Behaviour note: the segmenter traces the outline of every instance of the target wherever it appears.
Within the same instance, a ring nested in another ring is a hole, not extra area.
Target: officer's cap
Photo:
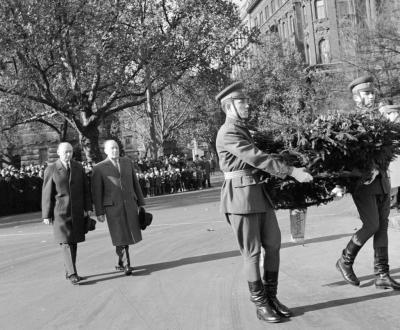
[[[215,98],[218,102],[222,102],[226,100],[226,99],[235,98],[247,98],[247,97],[243,90],[244,88],[243,82],[238,81],[240,82],[237,82],[233,83],[221,91]]]
[[[354,94],[361,91],[372,91],[374,90],[373,85],[374,80],[372,76],[366,75],[353,80],[348,86],[349,90]]]

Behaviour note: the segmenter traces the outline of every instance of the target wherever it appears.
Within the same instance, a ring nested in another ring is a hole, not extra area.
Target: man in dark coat
[[[42,211],[43,223],[53,225],[54,238],[56,242],[59,243],[63,252],[66,277],[70,280],[72,284],[77,284],[82,279],[77,273],[76,266],[77,244],[85,240],[85,215],[92,210],[90,194],[90,188],[83,168],[81,164],[71,159],[73,152],[71,144],[64,142],[58,146],[57,154],[60,156],[56,162],[49,165],[44,172],[44,176],[42,192]]]
[[[219,130],[217,135],[216,146],[220,162],[220,167],[224,174],[225,179],[221,191],[221,209],[232,228],[239,246],[244,262],[244,267],[250,293],[250,300],[256,305],[257,317],[263,321],[272,322],[280,322],[283,317],[290,317],[292,313],[287,307],[280,303],[276,296],[277,291],[280,255],[281,235],[274,210],[265,185],[255,173],[260,170],[282,178],[290,176],[300,182],[307,182],[312,180],[312,176],[306,172],[304,168],[291,167],[258,149],[255,145],[248,129],[249,106],[248,99],[244,92],[244,87],[242,83],[238,82],[229,86],[217,95],[216,99],[220,102],[226,115],[226,120]],[[265,287],[262,282],[259,265],[261,246],[265,251],[265,256],[263,264]]]
[[[390,180],[387,173],[389,164],[383,165],[378,163],[371,173],[366,173],[368,177],[367,181],[360,182],[352,193],[353,199],[358,211],[363,226],[353,235],[336,264],[337,268],[348,283],[358,287],[360,282],[353,270],[354,261],[358,253],[367,240],[373,237],[374,259],[375,287],[379,289],[390,289],[400,290],[400,283],[396,282],[389,274],[388,253],[388,219],[390,212]],[[357,111],[371,115],[379,115],[375,100],[375,93],[372,76],[362,76],[350,83],[349,88],[352,94],[357,107]],[[332,192],[343,197],[343,188],[337,187]]]
[[[138,208],[145,204],[144,199],[132,161],[128,158],[124,157],[120,157],[118,144],[113,140],[109,140],[104,143],[104,148],[107,158],[94,166],[91,183],[93,200],[96,214],[99,221],[104,222],[106,218],[113,245],[116,247],[116,253],[118,257],[117,269],[124,270],[126,275],[130,275],[132,271],[130,264],[129,245],[137,243],[142,240],[141,230],[139,225]]]

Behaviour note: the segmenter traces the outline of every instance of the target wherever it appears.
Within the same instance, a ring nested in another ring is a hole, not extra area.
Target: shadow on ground
[[[142,276],[149,275],[154,272],[183,266],[193,264],[235,257],[239,257],[241,253],[237,250],[233,250],[231,251],[221,252],[204,255],[183,258],[175,260],[152,264],[147,264],[134,267],[133,276]],[[94,279],[82,282],[81,285],[85,285],[94,284],[98,282],[110,280],[125,276],[124,273],[116,272],[108,272],[110,273],[105,273],[86,276],[87,279],[93,278]],[[309,244],[316,243],[338,239],[353,235],[350,233],[348,234],[344,234],[325,236],[306,240],[304,244]],[[288,242],[281,245],[283,249],[302,244]],[[105,275],[114,275],[112,276],[100,277]]]

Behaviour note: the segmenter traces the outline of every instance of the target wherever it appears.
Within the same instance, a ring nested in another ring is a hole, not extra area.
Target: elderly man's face
[[[66,162],[66,163],[70,161],[72,157],[73,153],[73,149],[71,145],[68,143],[61,143],[58,148],[57,153],[59,156],[61,161]]]
[[[104,150],[105,154],[112,160],[120,158],[119,157],[119,147],[116,141],[110,140],[111,141],[107,141]]]

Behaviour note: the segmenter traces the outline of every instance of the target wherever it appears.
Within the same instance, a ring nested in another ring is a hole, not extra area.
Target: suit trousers
[[[124,245],[122,246],[116,246],[116,253],[118,256],[118,265],[123,267],[127,265],[128,266],[130,266],[129,245]]]
[[[265,251],[265,255],[263,264],[264,271],[270,271],[275,272],[279,271],[281,238],[281,234],[274,209],[271,209],[264,213],[242,214],[226,214],[227,219],[230,224],[235,236],[242,256],[244,261],[245,276],[249,282],[261,280],[259,260],[262,246]]]
[[[74,274],[77,274],[76,265],[77,247],[77,243],[60,243],[60,245],[63,255],[64,261],[64,265],[67,278],[68,277]]]
[[[373,236],[373,245],[374,249],[381,247],[388,247],[388,219],[390,212],[390,194],[373,194],[369,195],[365,194],[353,194],[352,196],[359,213],[363,225],[354,235],[353,239],[355,243],[362,246],[369,238]]]

